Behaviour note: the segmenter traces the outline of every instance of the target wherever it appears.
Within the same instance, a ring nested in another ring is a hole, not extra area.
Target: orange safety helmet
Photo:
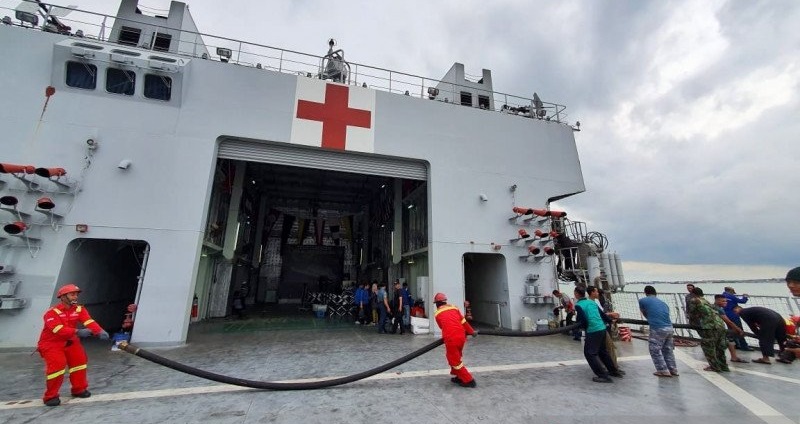
[[[440,292],[438,293],[436,293],[433,300],[434,300],[434,303],[441,302],[446,302],[447,300],[447,298],[445,294]]]
[[[81,292],[81,289],[77,286],[73,284],[68,284],[63,286],[59,289],[57,293],[57,297],[61,298],[60,297],[69,293],[77,292]]]

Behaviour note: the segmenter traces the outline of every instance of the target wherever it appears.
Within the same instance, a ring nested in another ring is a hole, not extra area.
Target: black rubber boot
[[[469,382],[466,383],[459,381],[459,385],[463,387],[474,388],[476,387],[476,383],[474,379]]]
[[[72,397],[81,398],[87,398],[91,396],[91,393],[87,390],[83,390],[85,391],[76,394],[72,394]]]
[[[48,406],[52,407],[60,405],[61,402],[59,397],[54,397],[56,398],[52,398],[45,401],[44,402],[45,405]]]

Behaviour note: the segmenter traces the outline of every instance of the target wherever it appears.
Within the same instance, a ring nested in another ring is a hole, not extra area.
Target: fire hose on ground
[[[189,366],[166,358],[126,342],[120,342],[119,349],[152,362],[172,369],[181,372],[217,382],[239,386],[265,390],[312,390],[342,385],[373,376],[398,366],[434,349],[443,344],[442,338],[437,340],[404,356],[383,365],[352,375],[315,381],[299,382],[280,382],[258,381],[219,374]],[[578,324],[573,324],[569,326],[546,330],[525,332],[500,330],[482,330],[479,334],[488,335],[526,337],[553,335],[578,328]]]
[[[152,362],[172,369],[181,372],[205,379],[227,384],[264,390],[314,390],[346,384],[370,377],[382,373],[422,355],[443,344],[443,339],[438,339],[404,356],[377,367],[351,375],[314,381],[298,382],[279,382],[259,381],[223,375],[189,366],[166,358],[126,342],[120,342],[119,349]],[[578,323],[567,326],[543,330],[525,331],[518,331],[498,329],[480,331],[480,335],[488,335],[510,337],[532,337],[553,335],[568,332],[580,328]],[[621,319],[616,321],[622,323],[647,325],[647,320]],[[697,327],[684,324],[674,324],[673,328],[692,329],[697,330]],[[744,333],[748,336],[756,337],[750,333]]]
[[[346,384],[372,376],[386,371],[411,360],[443,344],[441,338],[400,358],[380,366],[352,375],[315,381],[301,382],[278,382],[258,381],[223,375],[196,368],[168,359],[125,342],[120,343],[119,348],[124,351],[163,366],[198,377],[227,384],[265,390],[310,390],[331,387]]]

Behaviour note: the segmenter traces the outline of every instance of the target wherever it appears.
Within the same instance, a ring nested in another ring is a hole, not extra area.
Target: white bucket
[[[532,320],[528,317],[524,316],[520,318],[520,331],[526,332],[527,331],[532,331],[533,327]]]

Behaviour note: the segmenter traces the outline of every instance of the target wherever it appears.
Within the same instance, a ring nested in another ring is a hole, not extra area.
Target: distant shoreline
[[[738,280],[716,280],[694,281],[684,281],[666,282],[658,281],[627,283],[619,292],[638,293],[643,292],[646,285],[652,285],[658,293],[686,293],[685,284],[692,284],[702,289],[705,294],[718,294],[723,292],[725,287],[733,287],[737,294],[747,294],[755,296],[775,296],[792,298],[786,286],[785,280],[780,278],[774,279]]]
[[[667,281],[626,282],[626,286],[636,284],[679,284],[683,285],[690,284],[745,284],[772,283],[785,283],[785,278],[774,278],[772,279],[762,279],[740,280],[697,280]]]

